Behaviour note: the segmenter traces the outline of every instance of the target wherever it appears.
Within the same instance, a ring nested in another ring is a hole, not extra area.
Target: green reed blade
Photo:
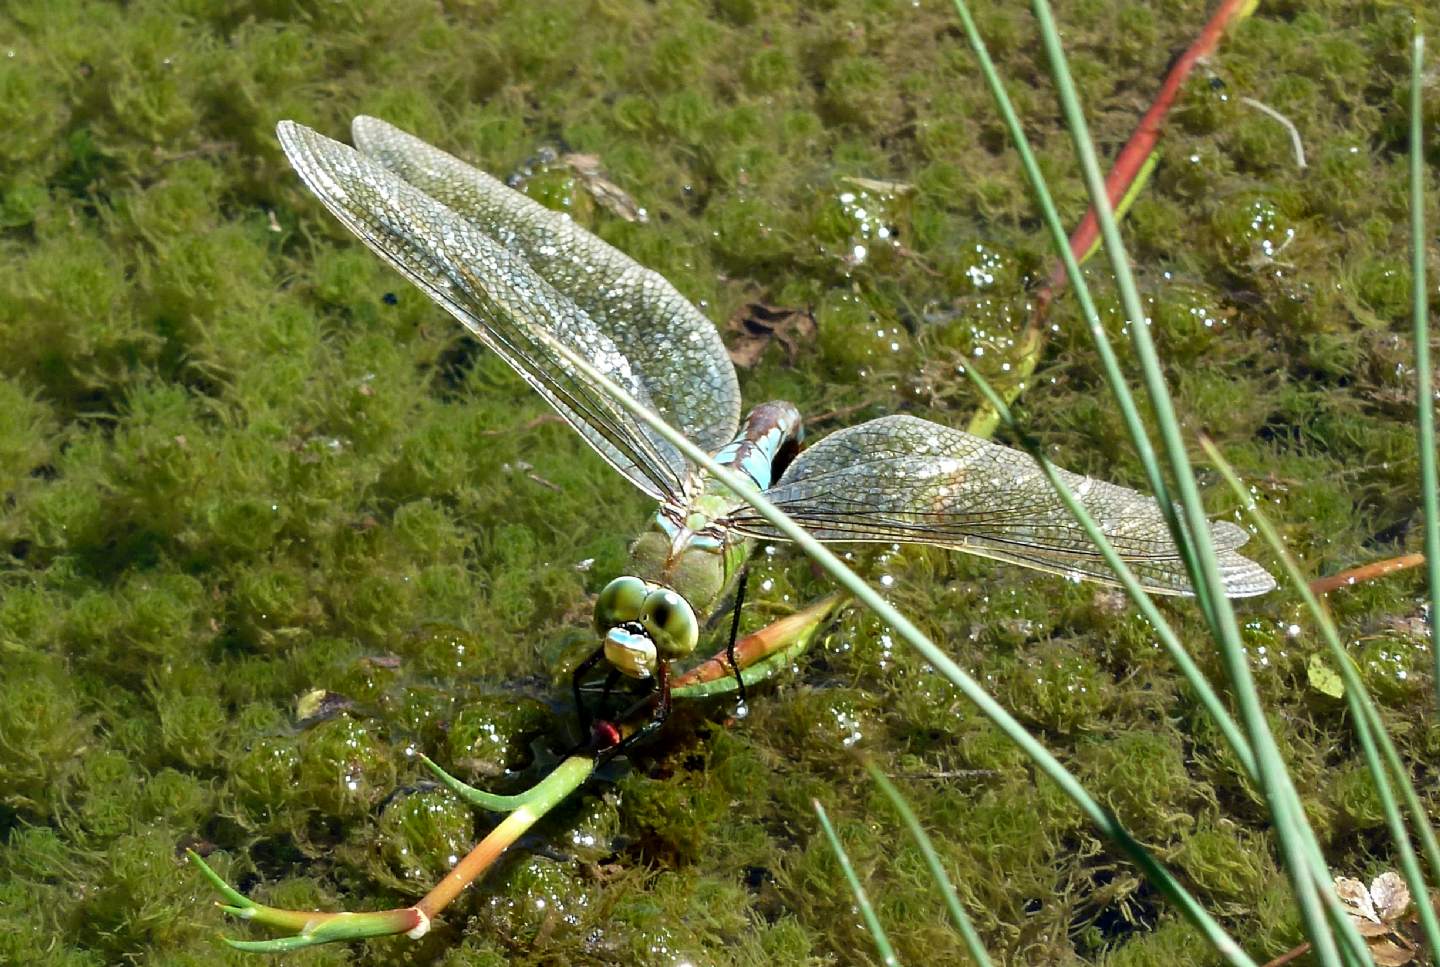
[[[877,916],[845,850],[833,828],[823,807],[817,799],[811,801],[832,850],[835,854],[884,965],[896,965],[900,963]]]
[[[1161,155],[1157,148],[1147,155],[1134,179],[1115,206],[1114,214],[1117,221],[1123,221],[1125,216],[1143,191],[1158,165]],[[1102,240],[1097,238],[1079,259],[1080,265],[1089,260],[1101,248]]]
[[[946,904],[947,908],[977,967],[990,967],[991,962],[980,938],[959,900],[953,883],[946,872],[934,847],[905,798],[884,773],[872,763],[866,763],[866,767],[873,779],[889,799],[914,839]]]
[[[1428,299],[1425,252],[1426,246],[1422,112],[1423,105],[1422,78],[1424,59],[1424,36],[1418,30],[1413,39],[1410,87],[1409,166],[1413,335],[1416,373],[1417,419],[1421,493],[1424,512],[1424,544],[1430,601],[1430,624],[1434,662],[1434,686],[1440,701],[1440,484],[1437,480],[1435,453],[1434,396],[1431,364],[1429,356]]]
[[[1117,284],[1146,391],[1175,484],[1186,527],[1173,535],[1177,542],[1193,542],[1193,587],[1209,622],[1260,768],[1261,787],[1272,816],[1281,856],[1317,959],[1322,963],[1340,963],[1340,953],[1319,884],[1328,881],[1328,874],[1316,840],[1271,733],[1250,670],[1231,603],[1225,596],[1205,515],[1173,405],[1131,268],[1113,215],[1096,154],[1062,48],[1053,13],[1047,0],[1033,0],[1032,4],[1062,106]],[[1363,940],[1343,923],[1336,925],[1352,956],[1364,956]]]
[[[1328,612],[1321,604],[1277,530],[1260,509],[1253,496],[1211,440],[1202,437],[1202,446],[1280,561],[1291,584],[1309,610],[1344,683],[1344,698],[1354,721],[1357,734],[1399,856],[1401,866],[1432,950],[1440,950],[1440,922],[1431,903],[1424,902],[1428,889],[1394,797],[1392,779],[1404,795],[1416,833],[1424,844],[1433,875],[1440,881],[1440,852],[1433,830],[1410,777],[1379,717],[1378,709],[1343,644]]]
[[[1155,631],[1162,645],[1195,691],[1207,712],[1220,729],[1250,778],[1259,782],[1258,767],[1250,743],[1168,622],[1084,506],[1056,472],[1055,466],[1025,434],[1008,406],[991,385],[971,366],[964,370],[1005,425],[1015,434],[1016,440],[1038,464],[1050,485],[1070,513],[1081,525],[1125,590]]]
[[[1109,341],[1082,271],[1071,249],[1067,233],[1042,172],[1007,92],[965,1],[953,1],[1000,114],[1015,145],[1034,198],[1042,213],[1056,252],[1062,263],[1098,352],[1107,383],[1117,403],[1143,466],[1150,488],[1173,531],[1177,529],[1173,505],[1159,462],[1117,358]],[[1181,545],[1181,553],[1188,553],[1188,545]]]

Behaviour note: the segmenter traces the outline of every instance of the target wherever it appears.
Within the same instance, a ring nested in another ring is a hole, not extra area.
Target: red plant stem
[[[1161,127],[1181,88],[1196,64],[1213,52],[1228,27],[1252,13],[1259,0],[1223,0],[1194,41],[1173,64],[1154,100],[1116,160],[1106,179],[1106,190],[1112,207],[1119,205],[1152,158],[1161,132]],[[1007,398],[1015,399],[1036,367],[1045,342],[1051,306],[1068,279],[1064,262],[1057,257],[1046,281],[1034,293],[1028,318],[1017,342],[1019,349],[1019,379]],[[1069,238],[1070,249],[1076,261],[1081,262],[1097,243],[1099,223],[1091,206]],[[992,407],[983,406],[970,423],[971,432],[987,437],[993,434],[998,419]]]
[[[1324,577],[1317,578],[1309,582],[1310,591],[1318,595],[1328,593],[1337,589],[1371,581],[1398,571],[1418,566],[1425,562],[1425,556],[1418,552],[1397,557],[1374,562]]]
[[[802,610],[773,622],[769,625],[745,636],[736,642],[735,659],[743,670],[793,643],[800,637],[810,632],[842,599],[842,594],[831,594]],[[676,690],[728,678],[735,673],[723,649],[704,662],[692,668],[676,679],[671,688]]]
[[[1222,0],[1215,13],[1190,46],[1173,64],[1154,100],[1117,158],[1106,179],[1107,194],[1112,206],[1117,205],[1153,151],[1160,137],[1162,124],[1184,83],[1197,63],[1214,51],[1228,26],[1252,12],[1257,0]],[[1072,253],[1080,260],[1098,238],[1098,223],[1093,206],[1087,212],[1070,239]],[[1064,266],[1057,261],[1048,280],[1043,301],[1048,304],[1057,289],[1063,287],[1066,277]]]
[[[527,808],[521,807],[510,814],[487,836],[437,883],[415,907],[429,919],[452,901],[483,872],[537,820],[538,816]]]

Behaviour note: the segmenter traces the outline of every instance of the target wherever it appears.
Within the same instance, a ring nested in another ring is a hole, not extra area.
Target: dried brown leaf
[[[574,171],[589,192],[599,204],[626,221],[644,223],[648,221],[648,213],[641,207],[621,188],[605,176],[598,155],[571,153],[563,156],[560,160]]]
[[[801,348],[815,340],[818,328],[813,314],[807,309],[777,307],[754,301],[743,306],[727,321],[726,332],[736,335],[729,342],[729,355],[736,367],[749,368],[756,364],[772,341],[776,342],[784,349],[788,362],[793,365]]]
[[[1389,935],[1392,931],[1391,926],[1382,922],[1367,919],[1352,914],[1348,917],[1356,930],[1362,937],[1371,938]]]
[[[1379,940],[1369,943],[1369,952],[1378,967],[1403,967],[1413,961],[1416,955],[1414,951],[1400,946],[1389,940]]]
[[[1386,871],[1373,880],[1369,890],[1376,912],[1380,919],[1388,923],[1394,921],[1403,915],[1410,906],[1411,898],[1407,885],[1399,874],[1393,871]]]
[[[1347,877],[1335,877],[1335,890],[1343,904],[1348,907],[1351,915],[1357,918],[1377,923],[1381,922],[1367,888],[1361,881]]]

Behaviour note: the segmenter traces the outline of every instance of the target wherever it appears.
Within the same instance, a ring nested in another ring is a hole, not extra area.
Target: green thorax
[[[701,623],[711,614],[750,553],[753,542],[725,527],[720,521],[725,513],[736,504],[737,498],[723,485],[707,476],[702,478],[702,488],[685,508],[662,507],[655,519],[654,525],[632,544],[629,573],[646,581],[669,588],[685,598]]]

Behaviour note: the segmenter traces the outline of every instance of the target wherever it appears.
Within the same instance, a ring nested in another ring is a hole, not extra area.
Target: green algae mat
[[[512,793],[544,775],[576,740],[567,677],[594,645],[590,611],[652,509],[501,363],[327,219],[282,160],[273,125],[288,117],[341,137],[352,114],[378,114],[516,183],[668,278],[726,333],[746,400],[796,399],[816,434],[898,412],[963,427],[977,405],[961,364],[1003,384],[1050,253],[1007,141],[949,6],[876,3],[11,4],[0,17],[0,737],[0,962],[51,964],[256,962],[223,946],[210,888],[182,858],[192,848],[245,893],[276,907],[371,910],[412,904],[495,822],[432,783],[422,753],[479,786]],[[1205,964],[1205,946],[994,729],[863,611],[841,611],[806,655],[751,695],[742,721],[724,701],[683,703],[658,741],[605,768],[446,912],[425,937],[305,950],[285,963],[853,963],[871,949],[809,804],[823,801],[905,963],[959,963],[962,945],[858,752],[881,764],[913,803],[996,960],[1019,963]],[[1160,162],[1124,226],[1182,414],[1214,435],[1312,572],[1328,574],[1418,547],[1404,161],[1409,4],[1263,4],[1189,81],[1168,122]],[[1263,960],[1299,942],[1299,920],[1267,837],[1265,808],[1139,619],[1111,592],[930,549],[878,545],[851,558],[1021,719]],[[1366,879],[1393,865],[1381,815],[1343,709],[1311,659],[1319,644],[1294,599],[1279,592],[1243,605],[1247,648],[1276,732],[1333,868]],[[1189,2],[1067,4],[1065,40],[1102,150],[1113,154],[1207,14]],[[1412,571],[1330,596],[1347,643],[1410,762],[1438,751],[1420,578]],[[1072,306],[1061,297],[1041,364],[1021,397],[1026,425],[1061,465],[1134,486],[1143,482]],[[1085,204],[1028,16],[996,3],[976,12],[1071,222]],[[801,557],[779,549],[756,556],[743,629],[757,629],[829,590]],[[1213,673],[1197,616],[1182,603],[1169,608]],[[1440,100],[1430,83],[1427,151],[1440,160]],[[1238,520],[1227,492],[1211,488],[1215,516]],[[1102,309],[1122,323],[1097,269]]]

